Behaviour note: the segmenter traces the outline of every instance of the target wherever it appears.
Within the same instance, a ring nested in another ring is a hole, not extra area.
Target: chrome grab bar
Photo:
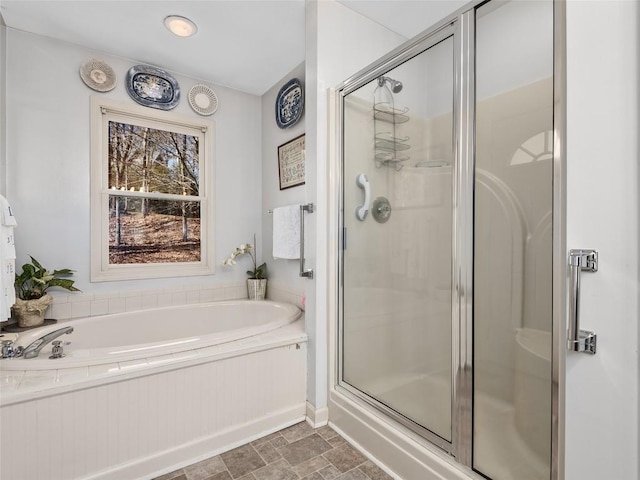
[[[570,279],[569,319],[568,321],[567,346],[570,351],[580,352],[592,354],[596,354],[596,334],[590,331],[580,330],[580,283],[582,271],[597,272],[598,268],[598,251],[590,249],[572,249],[569,253]]]
[[[305,259],[304,248],[304,242],[305,238],[304,229],[304,212],[313,213],[314,211],[314,207],[313,202],[305,205],[300,205],[300,268],[299,276],[308,278],[313,280],[313,269],[304,270],[304,265]]]

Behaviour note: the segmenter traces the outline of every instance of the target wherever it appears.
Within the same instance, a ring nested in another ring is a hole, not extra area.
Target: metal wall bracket
[[[590,331],[580,330],[580,280],[582,271],[593,272],[598,272],[598,251],[590,249],[572,249],[569,253],[570,279],[570,292],[568,330],[568,337],[567,344],[568,350],[578,352],[592,354],[596,354],[596,334]]]

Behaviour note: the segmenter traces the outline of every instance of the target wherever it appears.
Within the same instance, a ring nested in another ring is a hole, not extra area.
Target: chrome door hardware
[[[569,253],[570,278],[568,334],[567,346],[570,351],[581,352],[591,354],[596,354],[596,334],[590,331],[580,330],[580,283],[582,271],[597,272],[598,268],[598,251],[589,249],[572,249]]]
[[[299,276],[308,278],[313,280],[313,269],[309,269],[305,270],[304,266],[305,260],[304,246],[305,240],[304,217],[304,212],[310,213],[314,213],[314,204],[312,203],[300,205],[300,267]]]

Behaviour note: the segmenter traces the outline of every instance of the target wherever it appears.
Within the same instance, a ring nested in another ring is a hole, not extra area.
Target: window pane
[[[197,262],[201,260],[200,237],[200,203],[125,197],[121,196],[111,196],[109,202],[109,264],[168,263]]]
[[[109,121],[109,138],[108,185],[110,189],[166,193],[199,196],[199,137],[195,136],[119,122]]]

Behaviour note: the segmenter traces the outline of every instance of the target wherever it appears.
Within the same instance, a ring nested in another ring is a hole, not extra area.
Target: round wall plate
[[[79,71],[81,79],[90,88],[99,92],[107,92],[115,88],[117,81],[116,75],[111,67],[106,63],[93,58],[82,64]]]
[[[191,107],[198,114],[205,116],[211,115],[216,112],[218,105],[218,100],[214,91],[206,85],[200,84],[196,84],[188,91],[188,100]]]
[[[277,94],[275,106],[275,114],[276,122],[279,128],[284,129],[289,128],[299,121],[302,115],[304,104],[304,99],[303,88],[299,79],[295,78],[286,83]]]

